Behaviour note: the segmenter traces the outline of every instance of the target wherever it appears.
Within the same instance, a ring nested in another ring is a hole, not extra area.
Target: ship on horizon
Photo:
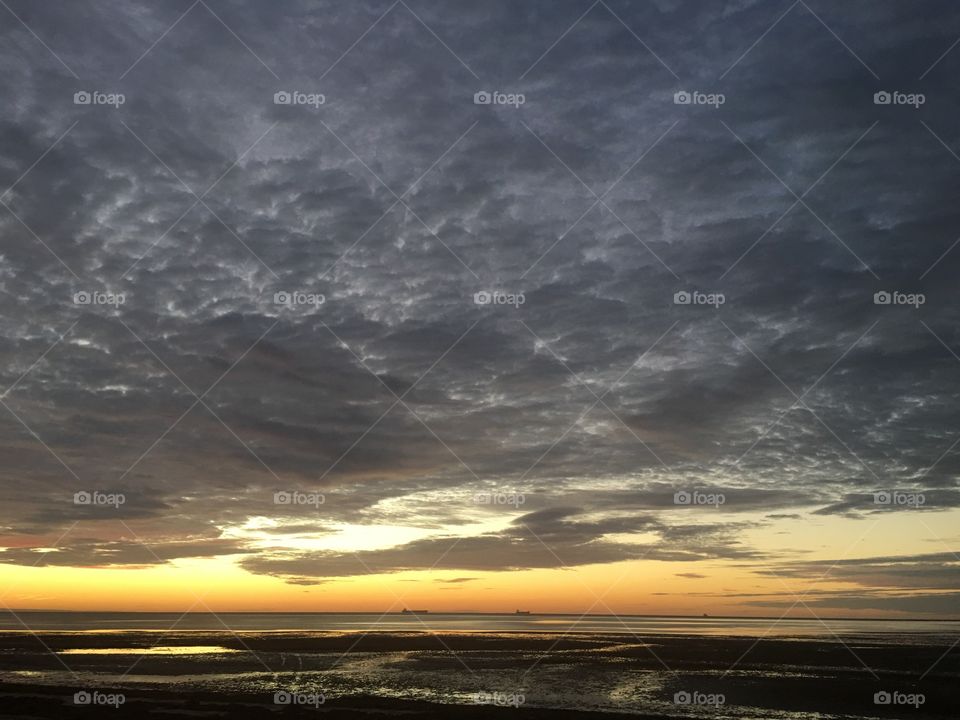
[[[425,609],[415,610],[411,610],[406,608],[401,611],[401,614],[408,615],[415,615],[428,614],[429,611]]]

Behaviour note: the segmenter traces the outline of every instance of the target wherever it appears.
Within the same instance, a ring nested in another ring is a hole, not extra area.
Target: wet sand
[[[127,693],[125,704],[119,708],[79,708],[68,704],[63,695],[52,689],[33,686],[2,686],[0,690],[1,715],[6,718],[115,718],[119,720],[154,718],[158,719],[199,717],[244,720],[275,716],[294,718],[319,717],[332,719],[349,718],[409,718],[413,720],[445,720],[449,718],[480,719],[493,716],[507,720],[522,718],[529,720],[614,720],[618,717],[638,717],[602,712],[525,708],[520,709],[482,706],[447,706],[426,702],[370,697],[349,698],[328,700],[320,708],[277,706],[265,701],[262,695],[199,693],[190,694],[156,691]]]
[[[960,652],[947,637],[939,642],[850,637],[843,641],[665,636],[569,635],[502,633],[215,633],[205,632],[98,632],[0,633],[0,716],[18,718],[77,717],[231,717],[321,717],[500,718],[724,717],[733,718],[955,718],[960,690]],[[125,702],[118,708],[73,705],[73,693],[82,690],[124,694]],[[313,705],[275,705],[276,691],[322,695]],[[877,692],[901,693],[900,698],[923,695],[922,705],[874,704]],[[709,704],[677,704],[674,696],[686,692]],[[178,654],[176,648],[207,646],[195,654]],[[141,654],[155,646],[172,649]],[[708,703],[722,695],[724,704]]]

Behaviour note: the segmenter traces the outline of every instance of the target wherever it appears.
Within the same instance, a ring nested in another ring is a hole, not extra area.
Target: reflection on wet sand
[[[167,655],[176,656],[199,655],[209,655],[240,652],[239,650],[217,645],[189,646],[171,646],[112,648],[71,648],[58,651],[59,655]]]

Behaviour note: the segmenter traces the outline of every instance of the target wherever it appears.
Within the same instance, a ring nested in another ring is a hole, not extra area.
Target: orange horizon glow
[[[873,526],[833,517],[792,519],[745,532],[743,541],[765,556],[763,560],[702,560],[693,562],[638,560],[564,568],[492,571],[450,570],[406,570],[380,575],[365,574],[333,578],[312,584],[295,584],[278,577],[253,573],[238,565],[242,555],[178,560],[148,566],[94,568],[0,565],[0,609],[105,612],[172,612],[383,613],[422,608],[434,613],[512,613],[518,609],[535,613],[771,617],[918,617],[918,613],[844,609],[812,609],[793,602],[814,584],[813,579],[766,576],[760,572],[774,558],[825,560],[835,557],[831,548],[848,547],[848,558],[931,552],[936,537],[955,538],[957,512],[927,515],[930,537],[916,537],[904,548],[904,526],[911,521],[901,513],[879,516]],[[817,591],[834,591],[856,596],[864,587],[829,576],[816,584]],[[910,596],[907,588],[884,588],[895,597]],[[800,553],[790,550],[800,545],[810,549]]]

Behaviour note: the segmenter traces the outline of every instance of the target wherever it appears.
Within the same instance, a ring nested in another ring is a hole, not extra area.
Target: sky
[[[0,36],[0,593],[0,607],[126,610],[443,610],[827,616],[960,616],[960,339],[955,278],[960,266],[958,97],[960,17],[947,2],[623,2],[258,2],[235,0],[39,3],[3,0]]]

